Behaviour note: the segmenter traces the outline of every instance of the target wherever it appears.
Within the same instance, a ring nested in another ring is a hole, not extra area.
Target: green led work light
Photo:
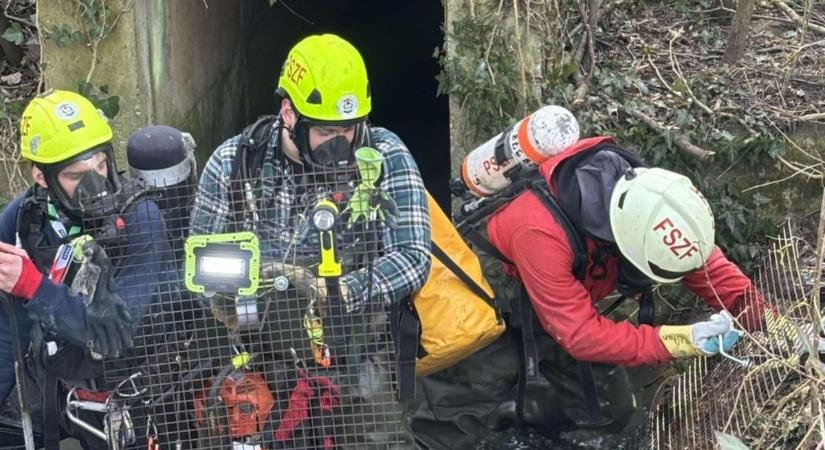
[[[210,296],[219,293],[247,296],[256,294],[259,284],[260,254],[258,237],[252,232],[227,233],[226,234],[190,236],[185,243],[185,285],[190,291]]]

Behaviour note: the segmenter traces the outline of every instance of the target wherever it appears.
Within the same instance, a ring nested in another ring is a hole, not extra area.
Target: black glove
[[[114,281],[112,265],[104,250],[94,240],[84,244],[83,249],[86,256],[91,258],[91,262],[100,268],[100,275],[91,301],[86,305],[86,323],[89,334],[87,344],[89,350],[105,357],[120,357],[122,350],[133,348],[132,333],[132,317],[128,307],[116,291],[116,286]]]

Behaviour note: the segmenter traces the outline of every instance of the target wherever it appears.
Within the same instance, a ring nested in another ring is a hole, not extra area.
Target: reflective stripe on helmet
[[[193,156],[190,154],[187,158],[171,167],[161,169],[149,170],[142,170],[130,166],[130,173],[132,177],[142,179],[150,186],[156,188],[161,188],[176,185],[185,181],[189,176],[193,168]]]

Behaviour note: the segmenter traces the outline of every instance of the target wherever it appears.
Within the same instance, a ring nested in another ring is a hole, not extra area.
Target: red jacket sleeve
[[[726,309],[739,318],[740,322],[749,330],[757,330],[761,325],[762,312],[765,306],[763,298],[753,285],[751,281],[733,262],[729,261],[718,247],[715,247],[707,261],[704,269],[697,270],[685,276],[683,280],[684,285],[701,298],[711,307],[717,310]]]
[[[645,325],[637,327],[625,322],[617,323],[599,315],[592,302],[590,294],[571,272],[573,255],[562,230],[550,230],[526,226],[518,229],[511,235],[508,255],[516,266],[519,275],[526,288],[540,322],[546,332],[558,342],[565,351],[578,360],[631,366],[666,362],[673,359],[661,342],[656,328]]]

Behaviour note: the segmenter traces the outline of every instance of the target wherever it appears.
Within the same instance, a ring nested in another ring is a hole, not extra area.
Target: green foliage
[[[20,24],[16,22],[12,22],[8,28],[0,36],[4,39],[17,45],[23,44],[24,39],[24,35]]]
[[[721,450],[749,450],[749,448],[738,438],[732,435],[717,431],[713,431]]]
[[[56,46],[60,48],[64,48],[73,45],[88,45],[103,40],[113,29],[117,22],[113,16],[112,10],[107,6],[103,0],[77,0],[80,6],[79,11],[79,16],[81,24],[81,29],[75,29],[66,24],[62,24],[53,30],[44,33],[44,38],[54,41]]]
[[[491,35],[494,31],[495,21],[493,17],[475,19],[466,18],[453,22],[452,40],[456,43],[456,49],[452,56],[448,56],[443,52],[436,52],[443,71],[437,76],[439,95],[450,94],[459,100],[465,115],[473,118],[472,124],[475,132],[480,136],[492,136],[522,117],[517,111],[519,104],[517,89],[519,76],[514,60],[514,50],[504,38],[505,34],[498,28],[488,55],[486,51]]]
[[[61,24],[50,33],[44,33],[45,39],[53,40],[58,48],[64,48],[74,44],[83,44],[87,42],[84,36],[80,31],[74,30],[65,24]]]
[[[108,85],[103,85],[97,88],[95,88],[92,84],[82,81],[78,83],[78,93],[89,99],[93,104],[105,114],[108,119],[113,119],[120,112],[119,96],[114,95],[110,95]]]
[[[0,96],[3,101],[0,104],[0,119],[14,118],[18,118],[22,113],[25,107],[24,101],[20,100],[8,100]]]
[[[746,140],[734,134],[738,124],[716,123],[694,104],[671,108],[662,103],[651,105],[648,85],[634,72],[623,73],[616,62],[600,61],[592,77],[586,110],[577,112],[583,136],[612,135],[623,146],[641,155],[648,163],[684,174],[692,179],[710,202],[715,214],[717,244],[747,272],[752,271],[766,237],[774,233],[777,225],[766,212],[777,202],[765,195],[742,191],[747,187],[773,179],[778,169],[777,158],[781,151],[778,141],[769,135],[756,136]],[[514,45],[507,39],[508,33],[499,29],[493,37],[495,18],[478,15],[475,19],[465,17],[454,22],[450,38],[456,47],[450,55],[436,51],[443,71],[438,76],[439,94],[450,94],[459,102],[462,116],[470,118],[473,136],[464,136],[474,142],[480,142],[502,131],[539,105],[531,105],[529,99],[520,99],[518,70]],[[541,93],[547,104],[569,105],[573,98],[575,65],[569,63],[569,55],[563,51],[555,56],[558,60],[553,69],[545,72]],[[708,80],[697,77],[689,80],[691,90],[701,101],[706,101],[712,89],[726,89],[727,78],[721,73],[718,79]],[[673,141],[673,133],[678,133],[690,141],[716,153],[712,160],[701,161],[679,149]],[[636,109],[673,127],[669,133],[660,134],[625,113],[625,109]],[[685,93],[688,87],[677,83],[672,89]],[[684,8],[697,11],[702,4],[694,2]],[[718,37],[707,33],[700,38],[715,42]]]

